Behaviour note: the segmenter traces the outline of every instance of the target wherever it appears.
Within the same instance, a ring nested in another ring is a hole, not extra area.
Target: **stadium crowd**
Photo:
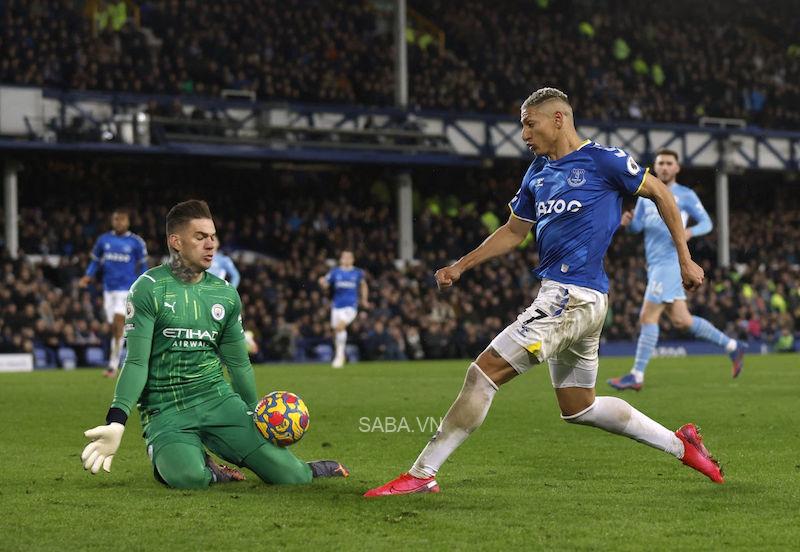
[[[111,206],[100,201],[104,189],[137,190],[128,203],[132,209],[132,230],[147,240],[152,265],[161,262],[165,254],[163,222],[168,206],[185,198],[181,178],[192,183],[196,194],[209,200],[217,220],[221,247],[238,259],[245,322],[259,343],[258,361],[316,358],[318,346],[330,343],[329,299],[316,284],[344,247],[354,250],[357,265],[367,271],[371,308],[360,312],[350,329],[350,340],[362,358],[379,359],[473,357],[533,298],[539,284],[529,271],[538,262],[534,243],[466,274],[457,287],[445,293],[437,292],[431,273],[472,248],[507,217],[506,201],[516,192],[518,167],[493,172],[465,171],[454,174],[416,174],[417,190],[437,190],[437,194],[419,194],[415,199],[416,262],[405,266],[396,263],[397,224],[392,189],[379,170],[324,172],[279,171],[248,177],[208,167],[175,168],[175,186],[166,190],[147,178],[142,167],[118,172],[93,163],[63,163],[31,168],[23,173],[21,246],[26,256],[18,262],[3,258],[0,322],[0,349],[22,351],[45,347],[51,357],[59,347],[105,346],[109,328],[104,322],[99,286],[89,292],[76,288],[96,236],[107,229]],[[731,230],[733,267],[729,272],[715,268],[715,234],[691,241],[693,252],[709,274],[709,282],[689,299],[691,309],[735,337],[762,340],[777,349],[794,349],[794,336],[800,336],[800,206],[788,202],[780,213],[771,213],[766,227],[762,211],[734,211]],[[604,340],[634,340],[646,276],[641,236],[617,233],[606,263],[612,284]],[[662,339],[684,337],[672,330],[664,318]],[[236,183],[223,190],[212,185],[223,178]],[[268,198],[259,190],[265,180],[271,184]],[[71,189],[71,203],[64,200],[65,189]]]
[[[521,92],[531,87],[530,83],[548,82],[570,93],[579,118],[620,121],[624,120],[696,123],[701,115],[740,118],[765,127],[798,128],[800,113],[794,106],[800,105],[800,45],[797,40],[800,18],[792,4],[773,0],[756,4],[742,0],[730,2],[695,2],[684,0],[648,4],[649,11],[644,11],[642,2],[619,0],[612,2],[538,2],[508,1],[503,3],[463,0],[456,11],[447,0],[432,0],[416,4],[419,10],[445,28],[449,47],[464,64],[475,71],[468,82],[448,84],[422,72],[415,74],[417,94],[428,92],[420,104],[432,108],[448,97],[470,97],[470,108],[501,112],[514,112],[519,106]]]
[[[412,0],[408,39],[411,107],[513,114],[530,89],[548,83],[569,92],[581,119],[696,123],[700,116],[735,117],[763,127],[792,128],[800,127],[800,18],[792,3],[778,0],[715,2],[675,1],[653,5],[648,13],[636,0],[534,2],[465,0],[455,9],[446,0]],[[378,105],[393,104],[393,52],[391,13],[370,0],[244,0],[228,3],[187,0],[118,0],[139,10],[138,24],[132,15],[100,29],[85,0],[4,0],[0,36],[0,82],[73,89],[219,96],[223,88],[254,92],[258,99]],[[443,34],[443,47],[424,30],[414,31],[418,13]]]

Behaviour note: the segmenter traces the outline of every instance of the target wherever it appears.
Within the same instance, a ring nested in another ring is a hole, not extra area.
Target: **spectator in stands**
[[[31,350],[34,342],[45,348],[67,345],[79,351],[108,337],[108,325],[91,321],[103,311],[100,298],[74,286],[88,260],[84,252],[107,220],[111,207],[101,203],[102,189],[113,185],[115,190],[137,189],[132,199],[132,226],[145,238],[156,257],[164,254],[161,206],[182,199],[184,184],[209,200],[225,222],[225,246],[240,253],[243,318],[260,346],[256,361],[313,359],[315,345],[331,342],[327,323],[329,304],[316,282],[326,269],[326,261],[348,244],[358,244],[355,254],[373,282],[370,299],[375,308],[353,322],[353,337],[363,357],[412,359],[475,355],[470,350],[518,314],[516,306],[533,296],[539,284],[530,277],[529,268],[537,263],[535,248],[530,247],[479,268],[474,278],[466,277],[461,288],[439,295],[431,279],[432,268],[486,238],[485,209],[467,210],[468,203],[497,206],[497,217],[519,183],[493,168],[491,180],[468,172],[453,179],[461,189],[462,199],[453,218],[442,200],[437,214],[420,200],[415,232],[417,262],[398,269],[394,263],[398,230],[394,205],[372,196],[373,184],[380,176],[365,169],[332,173],[278,172],[270,175],[271,194],[266,201],[258,174],[251,183],[242,175],[218,174],[211,167],[181,168],[181,173],[167,176],[175,185],[168,188],[151,184],[133,166],[114,174],[91,163],[78,162],[28,167],[21,174],[21,243],[30,260],[13,261],[0,256],[0,347]],[[715,251],[713,235],[692,246],[703,252],[709,283],[689,298],[693,310],[741,338],[762,339],[769,344],[783,338],[783,328],[800,333],[800,269],[796,262],[800,207],[788,197],[781,199],[781,213],[770,211],[771,226],[765,228],[755,202],[731,216],[732,267],[728,272],[714,268]],[[609,318],[602,338],[609,340],[632,340],[637,333],[638,310],[646,280],[641,241],[618,232],[608,253],[607,272],[626,276],[612,278]],[[223,178],[240,183],[220,194],[213,185]],[[70,228],[75,249],[63,249],[62,228]],[[664,320],[661,329],[666,340],[676,334]],[[430,189],[421,175],[418,190]],[[484,281],[503,292],[487,292]]]
[[[536,6],[517,0],[494,2],[463,0],[455,11],[447,0],[412,0],[409,5],[443,33],[444,48],[432,46],[429,30],[417,32],[414,13],[409,21],[408,47],[411,107],[502,113],[514,112],[533,81],[571,90],[571,99],[587,119],[696,123],[701,116],[741,118],[756,126],[800,128],[800,48],[795,44],[799,17],[793,3],[779,0],[712,2],[677,0],[650,8],[659,16],[643,20],[640,3],[633,0],[590,2],[567,0]],[[0,82],[71,89],[219,96],[224,89],[246,90],[260,99],[389,106],[394,103],[392,12],[369,0],[242,0],[227,3],[184,0],[151,0],[142,4],[139,28],[130,17],[129,2],[114,0],[101,1],[94,20],[84,14],[81,2],[5,0],[0,55]],[[726,24],[709,27],[709,21],[722,21]],[[561,63],[565,51],[571,62]]]

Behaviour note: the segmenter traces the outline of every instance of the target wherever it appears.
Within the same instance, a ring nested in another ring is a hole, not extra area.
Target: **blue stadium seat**
[[[34,347],[33,351],[34,359],[34,365],[35,369],[55,368],[55,358],[52,351],[50,349],[43,347]]]
[[[105,366],[107,362],[104,351],[101,347],[88,347],[86,350],[86,361],[89,366]]]
[[[331,362],[333,358],[334,351],[332,346],[327,343],[320,343],[313,348],[313,360],[320,362]]]
[[[345,352],[346,356],[348,362],[358,362],[360,359],[360,351],[358,346],[350,344],[346,346]]]
[[[74,349],[70,347],[60,347],[57,351],[58,365],[64,369],[69,370],[75,369],[77,365],[77,355]]]

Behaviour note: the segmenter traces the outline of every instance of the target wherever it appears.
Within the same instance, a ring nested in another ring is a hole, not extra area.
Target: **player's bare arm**
[[[360,303],[363,308],[370,308],[369,301],[369,293],[368,286],[365,280],[362,278],[360,285]]]
[[[533,224],[520,219],[512,214],[506,223],[489,236],[483,243],[451,265],[436,271],[435,276],[437,284],[440,288],[448,287],[458,280],[463,272],[472,268],[492,258],[509,252],[525,239]]]
[[[661,216],[670,232],[678,254],[684,287],[692,292],[702,285],[704,277],[704,270],[692,260],[686,242],[686,236],[681,217],[673,195],[665,185],[657,178],[647,173],[638,194],[652,200],[656,205]]]
[[[324,275],[318,278],[318,284],[323,291],[327,291],[328,290],[330,286],[325,276]]]

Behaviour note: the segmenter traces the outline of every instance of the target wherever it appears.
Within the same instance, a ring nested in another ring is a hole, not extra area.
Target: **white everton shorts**
[[[584,287],[544,280],[537,296],[532,304],[524,311],[491,342],[491,347],[519,373],[525,373],[533,364],[548,361],[552,384],[554,388],[574,387],[591,388],[595,386],[598,367],[599,340],[608,305],[608,295]]]
[[[349,325],[357,316],[357,309],[352,307],[346,307],[342,308],[333,308],[331,311],[331,327],[335,328],[340,323],[344,323],[345,326]]]
[[[120,315],[125,316],[126,312],[126,302],[128,291],[104,291],[104,307],[108,322],[112,323],[115,315],[119,314]]]

